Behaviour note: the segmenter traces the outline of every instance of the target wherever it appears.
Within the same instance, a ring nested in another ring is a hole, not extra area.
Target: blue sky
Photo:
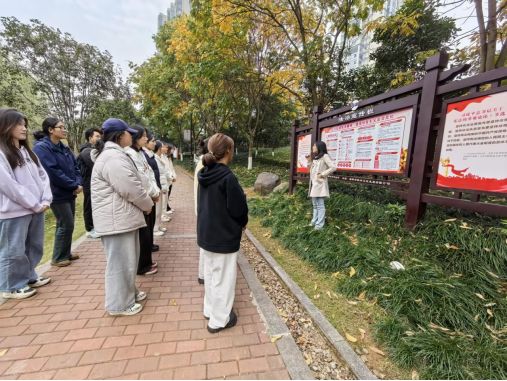
[[[128,62],[141,63],[154,53],[155,49],[152,37],[157,31],[157,17],[159,12],[165,12],[172,0],[0,0],[0,16],[14,16],[25,23],[34,18],[38,19],[47,25],[58,28],[64,32],[70,33],[77,41],[89,43],[96,46],[102,50],[107,50],[111,53],[116,64],[121,67],[124,77],[129,73]]]
[[[157,30],[157,17],[159,12],[164,12],[173,0],[0,0],[0,16],[14,16],[24,22],[29,22],[31,18],[36,18],[48,25],[69,33],[78,41],[92,44],[103,50],[107,50],[111,53],[116,64],[120,66],[125,78],[129,73],[128,62],[141,63],[155,52],[152,36]],[[464,7],[449,6],[441,10],[449,16],[458,18],[457,23],[462,29],[461,34],[477,26],[474,17],[469,17],[473,11],[473,4],[469,3]],[[468,36],[464,36],[456,41],[460,45],[466,44]],[[445,0],[444,3],[452,3],[452,0]]]

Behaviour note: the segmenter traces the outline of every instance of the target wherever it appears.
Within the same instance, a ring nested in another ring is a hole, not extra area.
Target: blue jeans
[[[311,197],[312,198],[313,212],[313,217],[311,223],[311,224],[315,226],[315,228],[320,229],[324,226],[325,218],[325,202],[324,204],[325,197]]]
[[[28,282],[37,279],[35,268],[39,263],[43,255],[44,225],[44,213],[38,213],[15,218],[0,220],[0,291],[5,292],[11,292],[27,286]]]
[[[57,224],[56,225],[56,229],[52,262],[58,262],[70,259],[71,255],[72,236],[74,230],[75,200],[55,204],[51,204],[51,208],[55,216]]]

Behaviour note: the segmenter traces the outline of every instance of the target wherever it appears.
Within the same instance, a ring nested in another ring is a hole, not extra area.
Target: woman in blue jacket
[[[78,164],[71,150],[60,141],[67,138],[67,132],[62,121],[56,118],[49,117],[44,120],[42,126],[42,131],[35,134],[36,138],[40,138],[34,148],[34,152],[36,153],[49,176],[53,200],[51,207],[57,221],[53,253],[52,264],[60,267],[69,265],[71,261],[79,258],[79,256],[71,254],[72,235],[74,230],[75,202],[76,197],[82,190],[82,180]]]

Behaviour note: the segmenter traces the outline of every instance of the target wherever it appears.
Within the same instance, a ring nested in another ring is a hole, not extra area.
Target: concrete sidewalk
[[[204,287],[197,283],[198,248],[196,244],[192,180],[178,169],[179,177],[174,186],[171,205],[176,209],[172,221],[163,225],[169,229],[166,235],[156,239],[161,248],[153,257],[159,264],[159,272],[152,276],[138,277],[139,289],[148,292],[148,297],[140,314],[128,317],[110,317],[104,310],[104,274],[105,260],[100,240],[85,240],[76,251],[82,258],[66,268],[52,268],[44,275],[52,277],[52,283],[39,289],[37,296],[20,301],[10,300],[0,306],[0,379],[258,379],[288,379],[289,375],[277,348],[266,334],[266,328],[252,300],[247,283],[239,268],[234,309],[238,314],[238,326],[213,335],[207,332],[202,310]],[[77,211],[77,218],[81,218],[81,211]]]

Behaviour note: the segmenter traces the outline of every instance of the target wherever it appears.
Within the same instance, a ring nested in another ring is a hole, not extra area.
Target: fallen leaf
[[[274,343],[283,337],[281,336],[283,335],[273,335],[275,336],[271,336],[271,342]]]
[[[496,303],[492,302],[493,303],[488,303],[483,306],[487,307],[491,307],[496,305]]]
[[[266,237],[269,237],[271,235],[268,231],[268,233],[266,233],[262,236]]]
[[[465,222],[463,222],[462,225],[459,226],[460,228],[465,229],[471,230],[472,228],[468,226],[469,225]]]
[[[419,380],[419,375],[417,371],[416,370],[412,370],[411,375],[411,379],[414,380]]]
[[[365,299],[366,293],[366,291],[362,291],[358,296],[357,299],[361,300],[362,301],[366,300]]]
[[[447,249],[458,250],[460,249],[457,246],[448,244],[447,242],[445,245],[445,246]]]
[[[311,355],[310,354],[306,354],[306,352],[304,355],[306,364],[309,365],[312,363],[313,359]]]
[[[338,272],[332,273],[332,277],[337,278],[340,274],[339,270]]]
[[[364,329],[360,328],[358,329],[361,334],[361,340],[364,340],[366,333],[366,331]]]
[[[356,305],[359,303],[356,301],[349,301],[349,300],[346,302],[352,305]]]
[[[318,286],[316,282],[314,285],[314,291],[317,290]]]
[[[345,335],[347,340],[353,343],[357,342],[357,338],[353,336],[346,332]]]
[[[349,277],[353,277],[356,273],[356,271],[354,267],[351,267],[349,273]]]
[[[332,298],[331,292],[329,291],[326,292],[326,293],[329,298]]]
[[[0,357],[4,356],[7,351],[7,349],[2,349],[4,350],[0,350]]]
[[[173,306],[176,306],[177,304],[175,299],[171,299],[169,304]]]
[[[452,222],[456,221],[456,218],[450,218],[452,219],[448,219],[443,222]]]
[[[386,354],[381,350],[374,346],[369,346],[370,350],[382,356],[386,356]]]
[[[382,293],[381,295],[388,297],[389,297],[393,294],[390,294]]]
[[[408,336],[413,336],[416,334],[412,331],[405,331],[405,334]]]
[[[488,248],[484,248],[484,249],[486,252],[490,252],[492,250]]]
[[[474,321],[478,322],[477,321],[479,320],[480,314],[478,314],[474,317]]]
[[[499,279],[499,276],[492,272],[488,271],[487,270],[488,274],[489,274],[493,277]],[[506,242],[507,244],[507,241]]]
[[[320,294],[317,294],[312,297],[315,299],[319,299],[320,298]]]
[[[483,300],[486,300],[484,296],[483,295],[479,293],[475,293],[476,296]]]
[[[433,323],[429,323],[431,324],[427,325],[431,328],[437,329],[445,332],[450,331],[450,329],[443,327]]]
[[[490,317],[493,317],[493,313],[491,309],[490,310],[488,307],[487,312]]]

